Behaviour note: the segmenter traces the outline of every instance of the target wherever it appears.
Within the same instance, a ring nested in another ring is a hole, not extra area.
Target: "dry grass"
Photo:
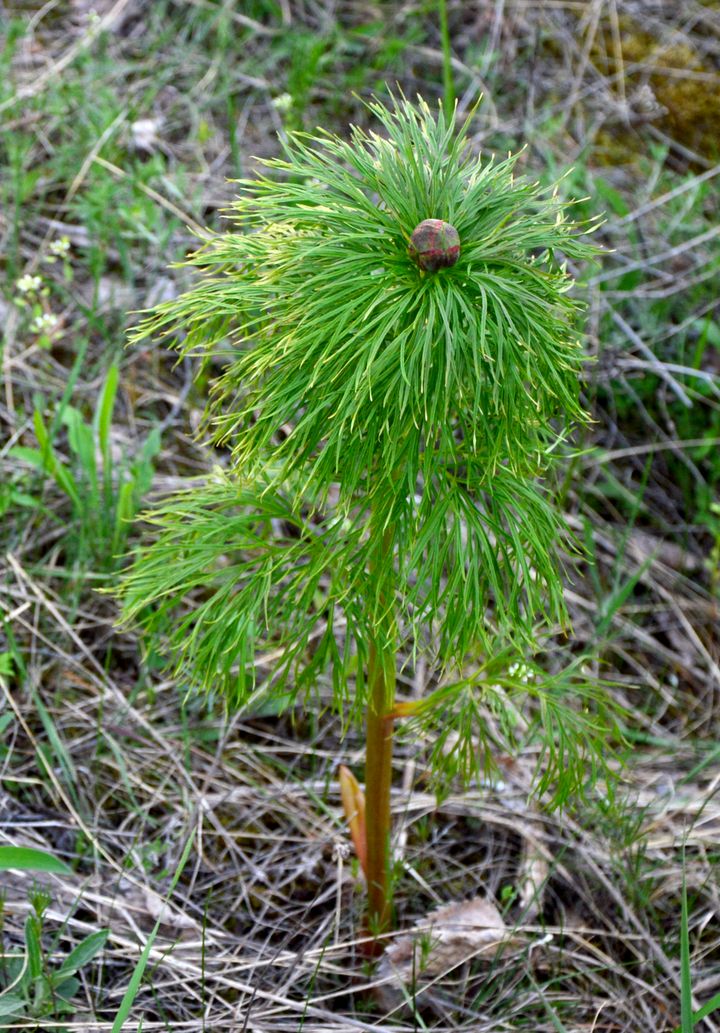
[[[59,701],[51,717],[73,777],[70,790],[56,764],[38,764],[44,732],[31,708],[6,693],[18,721],[5,772],[3,840],[73,857],[81,840],[84,859],[73,877],[53,877],[49,927],[64,927],[57,951],[98,926],[111,929],[102,975],[85,987],[87,1015],[76,1015],[76,1029],[108,1029],[138,952],[163,908],[161,897],[189,836],[194,849],[150,955],[150,975],[136,1001],[134,1014],[144,1014],[144,1028],[288,1030],[302,1028],[378,1029],[413,1029],[413,1023],[394,982],[380,1000],[397,1002],[389,1016],[377,1005],[377,981],[365,967],[355,933],[362,895],[355,866],[346,858],[346,837],[334,775],[337,759],[358,762],[351,742],[340,748],[332,722],[294,730],[273,719],[221,723],[196,711],[179,717],[175,687],[161,684],[127,702],[127,686],[99,674],[86,659],[56,656],[30,670],[28,691]],[[677,1021],[680,842],[687,844],[696,994],[701,1001],[718,988],[717,891],[712,862],[720,827],[716,766],[687,778],[695,764],[694,753],[668,741],[668,749],[645,750],[621,780],[626,828],[609,818],[599,800],[579,815],[545,816],[526,802],[532,758],[520,758],[502,787],[478,786],[438,803],[420,788],[407,788],[416,752],[400,758],[394,801],[403,873],[396,905],[405,928],[441,903],[485,894],[502,901],[504,887],[518,887],[530,871],[538,894],[530,921],[511,898],[506,917],[520,944],[497,960],[460,958],[428,988],[417,987],[414,1006],[434,1030],[555,1029],[544,1008],[554,1008],[571,1029],[671,1029]],[[6,930],[12,943],[27,910],[29,875],[6,879]],[[18,590],[38,614],[45,608],[28,582]]]
[[[399,927],[406,930],[440,905],[486,895],[497,902],[512,933],[511,946],[495,955],[467,950],[431,981],[405,986],[368,968],[356,933],[363,896],[340,808],[335,766],[360,763],[359,744],[326,713],[309,719],[257,713],[224,718],[219,708],[183,695],[131,636],[114,631],[115,605],[93,589],[109,580],[76,545],[69,501],[50,477],[32,475],[9,452],[14,444],[33,445],[33,395],[52,413],[70,381],[73,404],[92,410],[110,358],[119,354],[130,311],[180,288],[166,262],[192,244],[184,225],[214,223],[233,190],[224,177],[253,171],[250,155],[272,153],[284,121],[272,98],[294,89],[294,119],[338,125],[363,116],[349,89],[370,90],[384,75],[429,96],[439,94],[441,56],[433,12],[419,4],[281,2],[272,17],[269,4],[169,4],[171,32],[163,38],[151,4],[96,2],[97,22],[85,4],[17,5],[34,24],[12,59],[16,96],[0,99],[8,135],[1,166],[23,165],[21,190],[6,189],[0,227],[7,290],[0,300],[5,327],[0,435],[0,474],[16,492],[3,507],[0,610],[15,674],[0,677],[0,844],[37,846],[74,862],[74,876],[41,876],[54,896],[46,920],[48,951],[60,958],[88,931],[111,930],[102,961],[84,971],[75,1014],[62,1028],[109,1031],[140,951],[159,917],[161,926],[127,1028],[215,1031],[506,1030],[670,1033],[680,1022],[680,906],[684,848],[695,1008],[720,990],[719,771],[718,538],[702,500],[718,500],[718,344],[697,351],[698,336],[717,303],[717,103],[720,15],[716,5],[620,0],[449,3],[460,106],[485,93],[474,142],[490,150],[528,140],[527,167],[550,172],[578,163],[572,186],[610,209],[603,240],[616,250],[587,275],[593,369],[587,395],[597,421],[565,483],[567,514],[595,559],[568,589],[578,649],[591,649],[630,713],[629,742],[614,794],[602,784],[568,812],[550,816],[528,799],[535,756],[507,760],[504,785],[474,785],[437,803],[423,777],[428,743],[402,745],[395,771]],[[192,436],[203,401],[183,368],[155,347],[125,353],[112,437],[113,457],[135,453],[154,425],[163,427],[152,492],[156,494],[218,462]],[[53,286],[48,304],[61,320],[50,347],[43,346],[12,299],[17,278],[39,273]],[[4,952],[20,953],[32,876],[2,873]],[[82,120],[83,77],[101,73],[122,102],[105,101],[106,126],[73,137],[72,111]],[[332,60],[302,84],[306,57],[288,57],[284,40],[326,35]],[[72,283],[44,259],[62,234],[71,241]],[[161,903],[189,838],[193,848],[168,908]],[[154,129],[146,151],[138,143],[138,122],[151,117]],[[412,691],[421,691],[432,674],[421,669],[409,674]],[[384,32],[357,38],[352,29],[381,20]],[[392,34],[407,41],[396,57],[382,48]],[[58,454],[71,464],[65,433],[59,428]],[[720,1029],[712,1014],[695,1027],[707,1033]],[[156,176],[144,172],[157,153],[165,163]],[[361,84],[351,76],[360,61],[370,69]],[[50,1018],[24,1028],[61,1028]]]

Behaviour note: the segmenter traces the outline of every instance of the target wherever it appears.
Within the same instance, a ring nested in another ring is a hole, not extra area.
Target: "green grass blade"
[[[162,912],[150,934],[136,965],[125,993],[113,1023],[111,1033],[120,1033],[129,1015],[136,997],[149,959],[149,955],[160,927],[162,916]],[[184,849],[168,891],[167,898],[171,897],[182,873],[189,857],[194,837],[190,834]]]
[[[28,971],[31,981],[39,980],[42,975],[43,968],[41,944],[36,924],[37,920],[33,914],[27,916],[25,924],[25,943],[27,952],[28,964]]]
[[[65,783],[74,803],[79,807],[80,803],[77,792],[78,776],[72,757],[60,736],[52,716],[45,706],[38,693],[32,688],[31,694],[34,707],[46,733],[50,749],[55,762],[62,771]],[[52,766],[46,758],[49,767]],[[40,743],[39,747],[44,744]]]
[[[98,400],[95,416],[96,434],[103,460],[105,474],[109,473],[111,464],[110,431],[119,379],[119,371],[117,363],[113,363],[110,367]]]
[[[135,486],[133,481],[125,481],[119,488],[117,504],[114,521],[111,556],[117,558],[121,550],[121,546],[125,539],[135,514]]]
[[[720,758],[720,744],[710,749],[710,752],[686,775],[681,779],[678,784],[683,785],[692,783],[707,766],[714,765]]]
[[[720,1008],[720,993],[717,993],[694,1013],[692,1015],[692,1022],[696,1024]],[[681,1025],[673,1029],[673,1033],[684,1033],[684,1029]]]
[[[569,1033],[568,1029],[563,1023],[550,1003],[546,998],[542,988],[537,984],[535,980],[530,977],[530,981],[537,993],[544,1007],[548,1017],[557,1033]]]
[[[690,961],[687,889],[684,850],[683,853],[682,890],[681,919],[680,953],[681,975],[681,1033],[692,1033],[695,1026],[692,1009],[692,983]]]

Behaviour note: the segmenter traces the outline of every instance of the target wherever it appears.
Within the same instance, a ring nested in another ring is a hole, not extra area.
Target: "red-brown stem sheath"
[[[393,528],[389,527],[382,534],[379,563],[373,565],[373,574],[381,579],[378,594],[379,608],[377,638],[369,644],[368,671],[369,698],[366,722],[366,760],[365,785],[368,905],[368,929],[376,936],[388,930],[391,919],[390,854],[390,809],[393,741],[393,721],[390,717],[394,707],[396,657],[394,647],[395,621],[391,603],[392,595],[387,579],[392,577]]]
[[[340,765],[338,772],[343,809],[348,822],[352,839],[363,872],[367,880],[367,840],[365,822],[365,798],[362,790],[354,775],[345,765]]]
[[[387,717],[392,708],[392,691],[395,686],[390,684],[390,672],[375,648],[371,645],[368,672],[370,687],[370,695],[366,729],[366,773],[365,777],[368,907],[369,929],[374,934],[384,933],[389,928],[391,913],[390,880],[390,808],[393,738],[393,721]]]

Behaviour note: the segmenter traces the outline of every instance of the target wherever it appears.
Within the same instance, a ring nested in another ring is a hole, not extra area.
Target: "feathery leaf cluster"
[[[258,663],[272,685],[302,686],[323,666],[333,669],[338,706],[343,710],[351,656],[357,656],[354,706],[364,706],[362,668],[370,639],[389,627],[409,649],[428,648],[445,668],[495,637],[526,645],[534,642],[538,618],[547,625],[565,619],[557,556],[565,525],[536,480],[548,468],[566,426],[584,417],[577,395],[583,357],[564,258],[581,259],[595,252],[555,192],[514,174],[517,157],[483,160],[468,150],[468,126],[400,98],[389,109],[376,102],[369,105],[383,132],[353,128],[347,141],[324,132],[289,134],[282,157],[265,162],[270,175],[241,182],[231,231],[213,236],[187,262],[201,272],[196,287],[152,312],[135,336],[168,335],[180,351],[221,365],[204,423],[209,440],[232,453],[228,475],[170,499],[150,517],[159,532],[130,569],[123,588],[126,614],[154,628],[167,627],[166,615],[194,590],[196,602],[171,628],[171,645],[182,673],[241,704],[248,699]],[[407,253],[412,231],[425,219],[440,219],[457,228],[462,252],[455,265],[426,274]],[[380,556],[377,542],[388,533],[392,548]],[[378,615],[390,605],[396,618],[390,625]],[[377,563],[390,567],[378,578]]]

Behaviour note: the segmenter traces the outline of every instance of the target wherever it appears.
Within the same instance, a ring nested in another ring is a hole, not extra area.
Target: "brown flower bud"
[[[411,234],[408,253],[412,260],[424,271],[432,271],[453,266],[457,262],[460,255],[460,242],[457,230],[449,223],[435,219],[427,219],[420,223]]]

